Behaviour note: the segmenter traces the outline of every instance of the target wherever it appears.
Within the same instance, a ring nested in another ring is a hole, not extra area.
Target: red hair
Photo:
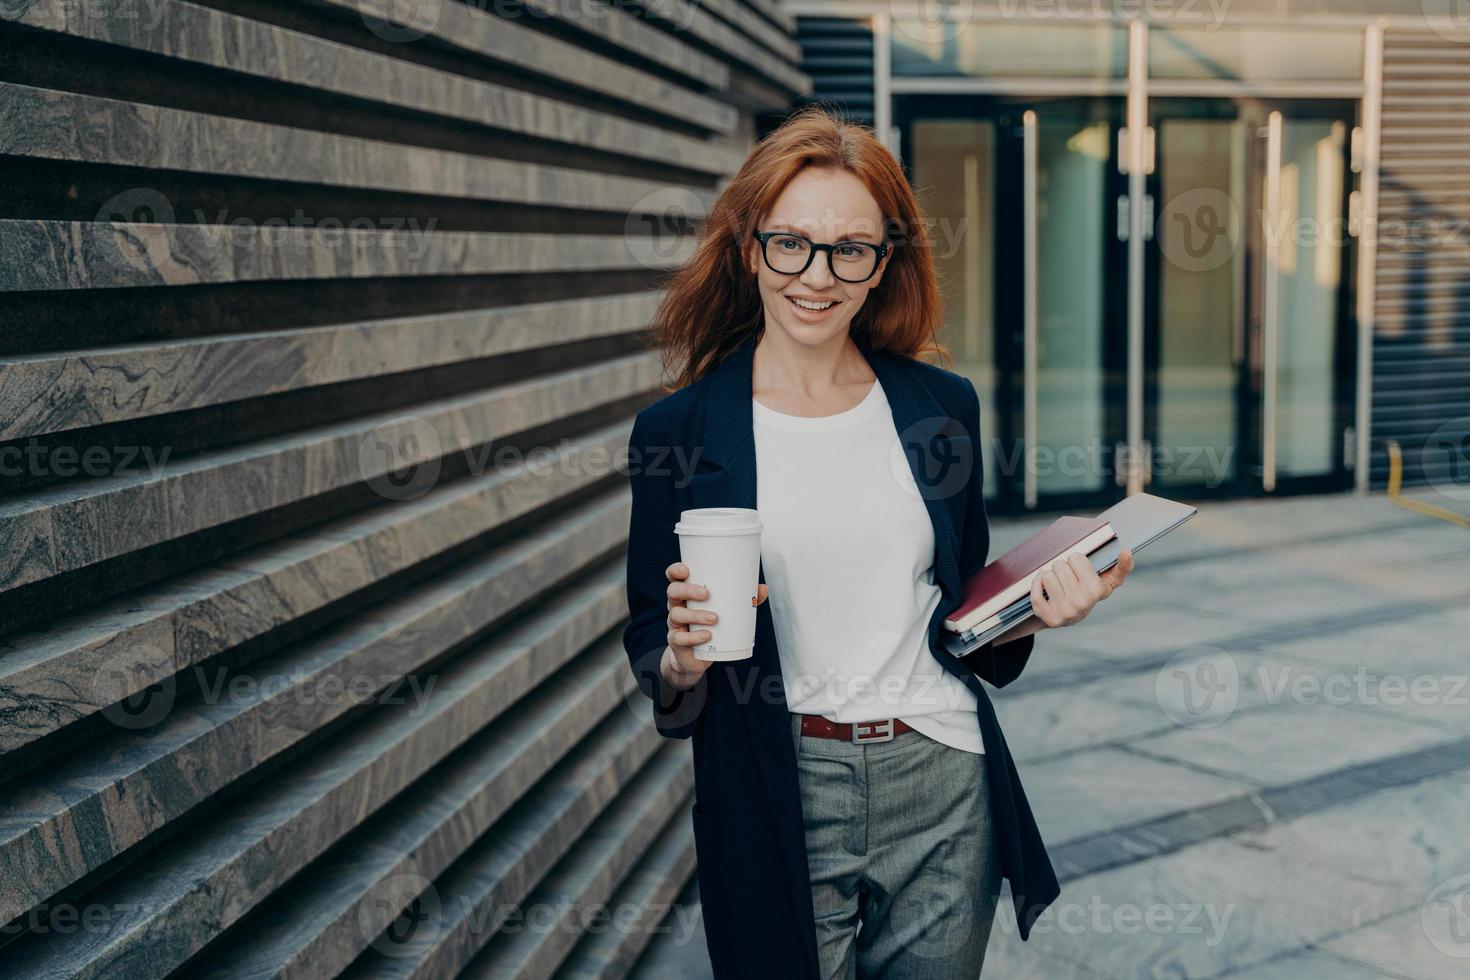
[[[863,181],[884,215],[884,239],[893,246],[884,276],[852,320],[849,332],[857,344],[913,358],[932,354],[950,362],[951,354],[937,339],[942,316],[940,293],[920,208],[900,165],[868,128],[841,119],[819,104],[798,109],[754,148],[713,205],[703,225],[693,257],[673,274],[649,327],[650,341],[661,350],[665,372],[677,379],[673,390],[696,382],[765,325],[757,280],[743,261],[752,233],[796,174],[809,167],[847,171]]]

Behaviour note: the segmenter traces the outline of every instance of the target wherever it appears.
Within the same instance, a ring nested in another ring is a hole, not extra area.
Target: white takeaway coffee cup
[[[718,618],[716,623],[689,627],[711,631],[710,641],[690,648],[698,659],[709,661],[732,661],[750,658],[753,654],[756,621],[762,523],[756,510],[745,508],[700,508],[683,511],[674,529],[679,537],[681,560],[691,570],[687,582],[705,585],[709,592],[706,600],[687,600],[687,608],[714,611]]]

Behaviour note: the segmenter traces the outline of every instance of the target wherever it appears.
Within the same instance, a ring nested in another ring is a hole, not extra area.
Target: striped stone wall
[[[620,976],[654,933],[693,866],[688,745],[659,738],[621,650],[629,498],[620,459],[636,410],[660,396],[660,372],[642,334],[664,275],[688,254],[687,230],[746,152],[759,119],[809,90],[789,19],[773,0],[528,0],[503,4],[429,0],[3,0],[0,9],[0,920],[0,978]]]
[[[1374,487],[1385,486],[1389,472],[1388,439],[1402,444],[1405,483],[1433,483],[1463,502],[1470,468],[1470,122],[1470,33],[1462,25],[1454,30],[1390,26],[1384,35],[1379,236],[1376,274],[1371,477]]]

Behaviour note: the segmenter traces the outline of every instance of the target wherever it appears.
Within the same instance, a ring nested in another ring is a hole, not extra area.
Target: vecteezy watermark
[[[1424,933],[1432,946],[1445,956],[1456,959],[1470,959],[1470,875],[1461,875],[1443,882],[1430,892],[1421,907],[1421,922]]]
[[[1271,666],[1261,663],[1255,669],[1259,686],[1267,703],[1274,705],[1284,702],[1307,705],[1311,704],[1427,707],[1443,705],[1470,707],[1470,674],[1422,674],[1377,673],[1360,664],[1352,672],[1318,670],[1292,665]]]
[[[138,24],[140,32],[151,33],[161,26],[170,8],[176,5],[174,0],[0,0],[0,19],[17,21],[37,25],[56,22],[71,23],[82,21],[106,21],[112,24]]]
[[[947,416],[929,416],[907,424],[890,444],[889,463],[891,475],[904,491],[922,500],[945,500],[963,491],[977,470],[977,446],[957,420]]]
[[[335,216],[313,216],[298,208],[290,214],[259,217],[232,216],[227,208],[210,212],[197,208],[181,214],[167,196],[154,188],[141,187],[124,190],[104,203],[88,228],[91,245],[99,257],[120,271],[146,271],[167,265],[172,235],[185,228],[194,241],[206,249],[238,248],[355,250],[366,248],[401,253],[410,261],[420,260],[430,249],[437,218],[422,220],[414,216],[357,216],[345,220]]]
[[[7,942],[22,935],[51,935],[63,936],[116,934],[132,926],[152,918],[164,910],[164,906],[142,901],[136,902],[90,902],[78,905],[70,902],[43,902],[31,907],[23,915],[0,926],[0,936]]]
[[[580,445],[563,436],[557,445],[523,446],[493,441],[456,450],[464,462],[464,471],[473,478],[491,473],[506,475],[524,471],[535,477],[563,476],[580,480],[597,479],[616,473],[628,476],[645,475],[667,480],[675,488],[685,487],[698,471],[703,446],[630,446]],[[437,483],[451,454],[446,452],[437,424],[420,416],[403,416],[378,424],[362,435],[356,450],[359,479],[387,500],[408,501],[423,496]]]
[[[97,478],[144,473],[155,480],[162,474],[170,455],[170,448],[133,445],[103,446],[46,445],[33,437],[23,442],[0,446],[0,478],[29,477],[43,479]]]
[[[181,678],[191,680],[197,695],[190,703],[231,704],[288,703],[297,706],[356,706],[373,702],[383,706],[404,707],[411,718],[426,711],[438,677],[384,673],[322,673],[312,676],[278,673],[259,675],[199,665],[174,673],[166,653],[153,647],[131,648],[110,658],[93,674],[92,691],[93,703],[102,706],[102,715],[119,728],[135,731],[149,729],[165,719],[178,701]]]
[[[1055,478],[1074,484],[1095,484],[1112,478],[1117,472],[1127,472],[1146,452],[1149,470],[1155,478],[1166,476],[1178,482],[1194,482],[1210,488],[1218,487],[1233,476],[1236,447],[1232,445],[1202,444],[1153,445],[1147,450],[1134,450],[1126,444],[1107,442],[1096,438],[1071,442],[1036,445],[1029,454],[1023,439],[1004,440],[997,437],[987,441],[989,465],[997,476],[1011,478],[1029,469],[1043,479]]]
[[[1206,645],[1191,647],[1170,658],[1158,671],[1155,681],[1155,699],[1161,711],[1174,724],[1187,728],[1208,728],[1218,726],[1230,717],[1238,705],[1241,689],[1240,671],[1234,657],[1222,648]]]
[[[1218,30],[1227,20],[1232,0],[1000,0],[996,3],[982,3],[978,0],[891,0],[889,10],[895,33],[907,40],[926,46],[955,41],[973,25],[982,30],[997,12],[1004,21],[1031,22],[1067,21],[1104,23],[1111,20],[1147,19],[1154,22],[1175,21],[1200,26],[1209,31]]]
[[[1439,425],[1425,441],[1421,456],[1421,464],[1428,483],[1440,494],[1451,500],[1463,502],[1470,501],[1470,416],[1461,416]]]
[[[418,873],[408,872],[391,876],[378,883],[358,907],[357,923],[359,932],[374,950],[393,959],[413,955],[416,943],[454,927],[473,937],[530,933],[540,936],[561,933],[571,937],[616,933],[620,935],[670,935],[679,947],[691,942],[699,925],[700,907],[658,902],[609,904],[597,901],[581,901],[576,895],[564,894],[532,902],[504,900],[492,892],[482,897],[468,894],[443,895],[435,884]]]
[[[360,6],[361,15],[368,28],[385,40],[396,43],[415,42],[440,28],[446,2],[505,19],[553,19],[566,24],[626,16],[656,20],[677,32],[688,31],[702,4],[678,2],[674,0],[607,0],[597,3],[588,3],[577,0],[462,0],[369,0]]]
[[[624,237],[629,253],[638,264],[648,269],[664,270],[686,257],[691,249],[691,233],[705,217],[708,203],[690,187],[668,185],[640,198],[629,210],[625,220]]]
[[[1421,9],[1427,26],[1443,39],[1459,43],[1470,44],[1470,6],[1462,0],[1421,0]]]
[[[1189,190],[1173,198],[1166,203],[1158,219],[1156,233],[1163,256],[1179,269],[1196,272],[1209,271],[1225,265],[1235,254],[1239,239],[1240,217],[1232,197],[1218,189],[1203,187]]]
[[[1128,902],[1112,903],[1105,896],[1094,894],[1081,901],[1074,898],[1059,900],[1046,908],[1032,925],[1031,935],[1043,935],[1056,932],[1072,935],[1134,935],[1142,933],[1161,935],[1202,936],[1204,947],[1212,948],[1224,941],[1237,904],[1193,903],[1189,902],[1140,904]],[[994,928],[1005,934],[1019,933],[1013,903],[1003,902],[998,906]]]

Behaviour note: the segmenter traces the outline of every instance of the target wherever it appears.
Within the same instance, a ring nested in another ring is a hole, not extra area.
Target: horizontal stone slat
[[[752,15],[751,8],[740,0],[702,0],[699,6],[711,11],[719,17],[724,24],[750,39],[785,62],[795,65],[800,64],[803,56],[801,47],[790,31],[780,29],[768,23],[764,18]],[[656,11],[667,5],[667,0],[643,0],[645,8]],[[678,10],[668,11],[678,17]]]
[[[0,291],[64,290],[379,277],[482,275],[591,271],[638,271],[676,267],[693,252],[693,243],[682,240],[645,247],[627,236],[437,231],[412,224],[386,229],[236,225],[153,224],[0,219]]]
[[[9,589],[345,487],[369,481],[522,431],[646,392],[657,383],[658,368],[651,354],[638,354],[465,396],[450,398],[206,454],[160,467],[157,472],[115,477],[59,487],[0,508],[0,590]]]
[[[718,59],[704,53],[685,41],[624,12],[615,5],[608,5],[597,0],[523,0],[518,7],[541,20],[555,19],[561,27],[595,43],[616,46],[635,58],[652,60],[669,69],[702,81],[714,89],[729,89],[730,77],[728,66]],[[372,5],[377,10],[390,9],[389,0],[323,0],[330,3],[344,2],[360,6]]]
[[[310,533],[243,552],[214,567],[187,575],[63,621],[0,641],[0,753],[13,751],[134,695],[216,655],[302,617],[562,497],[585,489],[606,476],[628,441],[629,424],[620,422],[558,449],[545,466],[531,467],[525,459],[514,460],[412,499],[319,526]]]
[[[436,197],[622,213],[644,206],[659,214],[676,193],[682,210],[693,220],[703,216],[714,197],[709,189],[413,146],[0,82],[0,154],[24,157],[309,184]],[[232,221],[227,209],[194,214],[195,224],[208,224],[220,214]]]
[[[59,764],[0,795],[0,921],[7,921],[82,877],[356,706],[374,699],[396,679],[413,672],[551,586],[569,570],[604,554],[626,538],[629,511],[626,491],[589,503],[536,537],[507,544],[466,568],[406,591],[375,610],[238,672],[246,682],[236,696],[199,695],[177,706],[160,694],[166,718],[153,729],[125,733]],[[350,681],[359,686],[327,699],[325,691],[341,692]],[[217,685],[219,674],[204,678]]]
[[[540,303],[298,328],[0,359],[0,440],[64,431],[400,373],[640,331],[652,316],[661,293],[648,291]]]
[[[350,837],[311,866],[309,876],[240,923],[226,953],[207,953],[187,970],[193,978],[268,978],[306,980],[335,975],[353,961],[414,896],[393,888],[408,875],[431,881],[495,824],[509,807],[597,723],[596,753],[610,753],[634,771],[662,739],[633,712],[616,710],[610,697],[641,698],[634,685],[624,681],[626,658],[606,645],[579,653],[591,630],[605,629],[608,617],[626,616],[625,598],[619,603],[620,582],[598,574],[585,582],[586,599],[557,598],[538,616],[536,631],[518,630],[465,654],[441,674],[431,698],[455,697],[460,716],[494,719],[463,746],[436,735],[432,744],[454,753],[427,755],[416,772],[450,759],[415,783],[410,795],[394,799],[381,812],[351,828]],[[596,699],[571,694],[595,681],[578,679],[582,674],[595,679]],[[270,804],[278,812],[305,812],[305,805]],[[554,622],[554,616],[569,614],[565,623]]]
[[[474,712],[470,678],[462,672],[448,679],[454,691],[420,719],[408,710],[391,710],[324,747],[320,758],[299,765],[234,808],[215,825],[171,848],[170,861],[86,897],[86,903],[139,910],[117,926],[89,933],[84,942],[53,941],[44,933],[0,952],[0,966],[7,976],[65,976],[80,980],[118,976],[163,978],[220,932],[267,898],[293,875],[395,795],[409,788],[419,773],[486,723],[486,716]],[[537,692],[527,705],[474,739],[472,769],[480,778],[480,816],[508,807],[555,760],[618,705],[635,685],[615,642],[609,640],[588,652]],[[489,800],[490,785],[501,792]]]
[[[48,2],[0,9],[0,16],[31,27],[320,91],[438,115],[557,142],[654,159],[663,153],[670,163],[717,174],[729,166],[729,150],[663,129],[489,82],[475,80],[178,0],[161,0],[148,6],[149,18],[129,17],[123,4],[110,16],[95,16],[96,6]],[[676,93],[670,99],[689,108],[696,119],[704,116],[717,123],[724,115]]]
[[[692,800],[692,771],[676,745],[665,749],[678,767],[654,805],[628,815],[611,810],[590,828],[537,887],[519,905],[522,910],[537,910],[533,926],[522,917],[512,932],[495,936],[479,955],[454,976],[503,979],[549,977],[572,950],[581,934],[578,921],[605,924],[614,931],[626,928],[629,906],[616,901],[616,893],[660,861],[671,842],[682,850],[681,830],[689,823],[688,808]],[[554,916],[539,914],[544,908],[556,911]],[[675,798],[676,787],[684,791]]]
[[[487,14],[473,4],[439,3],[417,7],[405,23],[400,9],[382,0],[312,0],[319,5],[346,11],[366,20],[382,23],[385,11],[394,11],[394,23],[403,26],[400,36],[433,41],[472,55],[494,59],[606,97],[611,97],[721,133],[732,132],[738,117],[736,109],[674,83],[523,25],[519,17]],[[656,62],[697,85],[723,90],[730,80],[727,67],[677,40],[634,21],[639,31],[630,31],[628,41],[620,45],[629,53]],[[623,17],[615,8],[603,11],[605,17]],[[613,31],[608,40],[620,44],[621,34]]]
[[[585,874],[588,863],[603,863],[602,873],[617,879],[656,839],[656,835],[686,800],[694,780],[686,748],[670,741],[615,798],[617,787],[590,785],[577,794],[552,777],[531,792],[511,814],[432,885],[432,905],[437,911],[425,919],[400,917],[388,933],[405,941],[381,938],[343,975],[346,980],[432,980],[454,976],[488,942],[513,910],[536,908],[536,885],[546,885],[557,908],[568,894],[558,888]]]
[[[682,0],[653,0],[644,3],[645,17],[655,17],[665,21],[673,30],[697,38],[717,50],[729,61],[774,83],[790,95],[803,95],[812,92],[811,80],[793,64],[795,58],[787,60],[761,46],[704,9],[705,3],[687,3]]]
[[[663,838],[648,854],[618,891],[610,904],[612,908],[638,910],[634,918],[622,920],[621,927],[585,935],[563,965],[553,976],[561,980],[619,980],[626,976],[662,924],[662,920],[696,870],[696,855],[692,824],[685,814],[676,814],[667,826]],[[467,980],[483,976],[472,967],[463,974]]]

